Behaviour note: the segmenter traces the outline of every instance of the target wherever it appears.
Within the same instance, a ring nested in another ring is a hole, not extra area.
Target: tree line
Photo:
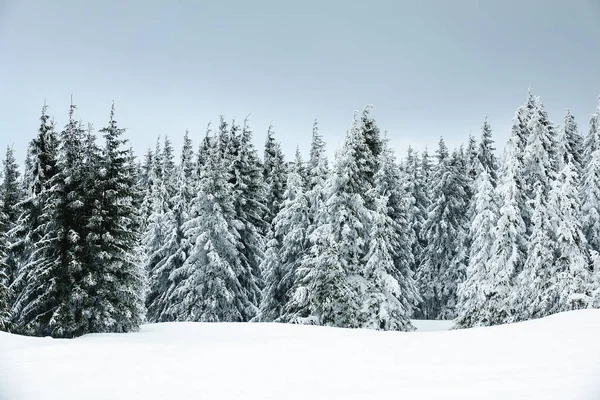
[[[434,156],[409,148],[403,159],[398,159],[370,113],[370,105],[354,115],[344,143],[331,164],[326,156],[325,143],[315,119],[310,150],[306,162],[299,151],[287,162],[270,126],[262,158],[255,146],[249,121],[227,123],[223,116],[214,130],[210,125],[195,147],[187,131],[178,161],[168,136],[137,160],[115,118],[114,103],[106,126],[97,132],[75,119],[76,106],[71,105],[66,126],[59,132],[43,106],[38,133],[29,145],[22,177],[11,147],[7,148],[0,190],[0,329],[35,336],[74,337],[92,332],[132,332],[145,322],[190,321],[277,322],[406,331],[414,330],[410,318],[454,319],[458,328],[515,322],[600,305],[600,105],[592,115],[587,136],[580,135],[575,119],[568,111],[561,127],[550,122],[541,99],[529,92],[526,103],[516,111],[510,136],[501,157],[497,158],[490,124],[484,120],[479,141],[470,136],[465,144],[451,151],[441,138]]]

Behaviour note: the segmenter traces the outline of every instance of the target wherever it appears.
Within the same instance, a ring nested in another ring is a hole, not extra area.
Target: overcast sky
[[[209,121],[217,122],[219,114],[242,121],[248,113],[261,151],[268,125],[271,121],[289,159],[297,145],[307,155],[313,118],[318,118],[331,152],[339,146],[355,111],[370,103],[381,130],[387,130],[394,146],[402,155],[409,143],[420,150],[426,145],[434,149],[441,134],[452,147],[465,140],[471,130],[476,135],[487,113],[499,147],[504,146],[515,109],[525,101],[529,85],[541,96],[553,121],[560,124],[568,106],[585,132],[600,91],[600,0],[544,1],[526,0],[386,1],[202,1],[155,1],[149,0],[55,1],[0,0],[0,147],[13,143],[22,160],[27,142],[35,136],[44,98],[60,129],[65,125],[71,93],[78,108],[77,117],[99,129],[106,123],[112,99],[116,102],[118,118],[139,154],[154,144],[157,135],[169,135],[178,148],[186,127],[197,143]]]

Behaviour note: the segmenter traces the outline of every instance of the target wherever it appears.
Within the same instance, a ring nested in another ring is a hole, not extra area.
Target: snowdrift
[[[544,319],[503,326],[456,331],[397,333],[274,324],[234,324],[170,323],[146,325],[137,334],[94,334],[71,340],[32,338],[0,333],[0,400],[101,400],[258,399],[472,399],[600,399],[600,310],[584,310],[555,315]],[[426,330],[434,330],[436,325],[419,323]]]

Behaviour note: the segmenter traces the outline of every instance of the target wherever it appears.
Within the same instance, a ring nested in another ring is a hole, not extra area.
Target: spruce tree
[[[515,321],[518,305],[523,300],[516,296],[517,277],[521,273],[526,257],[526,226],[522,216],[521,207],[524,202],[521,187],[522,180],[519,156],[520,152],[519,145],[520,138],[513,129],[513,134],[509,140],[504,152],[503,162],[496,191],[499,206],[498,215],[498,220],[492,241],[491,256],[488,262],[488,272],[485,277],[486,289],[485,316],[486,320],[480,322],[487,325],[495,325]]]
[[[518,280],[518,293],[520,298],[529,300],[519,306],[514,320],[519,321],[543,317],[552,313],[558,301],[558,294],[553,286],[554,278],[553,270],[555,247],[556,243],[548,208],[547,194],[544,193],[544,182],[536,182],[535,195],[533,206],[532,226],[527,248],[527,257]]]
[[[0,189],[0,217],[0,233],[2,237],[4,253],[0,263],[0,269],[4,269],[7,276],[7,285],[11,286],[16,278],[21,258],[18,245],[19,219],[21,212],[21,202],[23,198],[22,184],[20,180],[20,172],[14,156],[14,148],[11,146],[7,148],[5,157],[3,161],[2,182]]]
[[[379,156],[383,150],[383,142],[381,138],[379,129],[375,121],[370,114],[372,107],[371,105],[367,105],[363,110],[360,118],[362,134],[368,150],[359,156],[363,158],[361,163],[362,165],[361,171],[362,179],[369,184],[370,189],[374,186],[374,176],[378,169],[378,162]]]
[[[404,164],[404,170],[406,189],[408,193],[412,198],[412,206],[409,212],[409,221],[415,239],[412,245],[412,253],[414,261],[411,270],[416,271],[422,260],[424,250],[426,242],[423,236],[423,228],[427,215],[427,210],[429,206],[428,190],[427,185],[418,154],[409,146]]]
[[[189,161],[190,154],[184,145],[178,176],[177,184],[178,192],[173,201],[174,207],[167,212],[166,216],[167,222],[164,243],[157,251],[156,265],[151,271],[148,284],[151,289],[148,294],[146,300],[148,320],[154,322],[164,322],[174,320],[168,311],[171,305],[168,298],[170,288],[178,283],[171,280],[171,273],[182,266],[186,259],[191,244],[186,240],[183,228],[185,223],[190,219],[191,205],[186,199],[190,192],[191,178],[187,176],[185,166]]]
[[[327,201],[317,217],[318,224],[310,238],[311,246],[302,264],[300,272],[302,278],[293,296],[293,300],[297,307],[305,310],[304,316],[292,322],[342,327],[361,327],[361,311],[364,283],[364,278],[362,269],[369,232],[369,211],[366,207],[363,195],[363,162],[369,151],[363,132],[362,121],[355,117],[352,127],[347,137],[343,150],[337,154],[334,170],[327,182]]]
[[[476,154],[478,162],[476,164],[476,171],[478,174],[478,169],[481,168],[485,169],[488,173],[491,184],[495,188],[497,181],[497,175],[498,163],[494,152],[497,150],[493,146],[494,140],[493,142],[491,128],[486,118],[483,123],[481,140]]]
[[[468,205],[466,200],[468,183],[465,176],[461,171],[460,156],[456,152],[451,156],[444,142],[441,138],[437,154],[438,161],[432,179],[430,197],[432,201],[428,211],[428,217],[423,228],[427,243],[424,254],[423,260],[417,272],[418,282],[423,300],[421,307],[421,313],[426,319],[454,318],[456,302],[456,286],[463,277],[464,271],[466,230],[468,229],[467,210]]]
[[[9,295],[8,278],[3,269],[4,268],[0,268],[0,331],[11,331],[11,316],[9,299]]]
[[[490,261],[493,255],[492,248],[498,213],[492,179],[489,172],[484,166],[480,157],[478,169],[479,173],[476,181],[473,212],[474,212],[469,232],[470,241],[469,258],[466,273],[465,281],[460,284],[458,290],[457,318],[455,323],[457,327],[469,327],[481,325],[489,325],[491,321],[486,309],[487,301],[487,296],[489,292],[488,282],[489,276],[488,270]]]
[[[24,285],[15,305],[18,315],[19,332],[39,336],[72,337],[87,333],[85,316],[81,312],[87,297],[82,287],[84,275],[82,227],[87,226],[83,213],[83,194],[84,182],[82,157],[84,132],[80,123],[73,118],[76,107],[71,105],[69,113],[69,122],[61,133],[56,161],[56,172],[47,185],[42,219],[44,223],[39,229],[41,238],[36,244],[30,263],[24,269]]]
[[[476,140],[473,135],[469,134],[469,137],[465,154],[466,159],[467,171],[467,175],[470,181],[474,183],[477,177],[478,160],[477,160],[479,152]],[[487,118],[485,119],[483,128],[485,131],[487,124]]]
[[[99,162],[99,172],[95,184],[95,188],[98,195],[96,202],[96,213],[90,223],[90,233],[88,238],[93,252],[85,280],[93,283],[88,285],[90,303],[85,311],[84,316],[89,322],[88,332],[127,332],[137,330],[144,318],[143,297],[144,276],[140,266],[136,264],[134,251],[138,236],[136,218],[136,211],[134,207],[135,189],[135,178],[128,149],[124,147],[128,141],[121,137],[125,130],[118,127],[115,117],[115,108],[112,104],[108,125],[99,131],[103,134],[105,142]]]
[[[157,271],[160,262],[165,259],[165,244],[168,242],[167,237],[172,230],[170,212],[174,209],[168,204],[173,200],[168,198],[167,186],[163,179],[163,161],[162,152],[157,142],[157,148],[154,157],[154,167],[151,176],[152,186],[150,192],[152,197],[150,201],[151,211],[149,218],[146,224],[146,228],[142,236],[141,245],[143,249],[142,253],[143,257],[140,261],[149,279],[146,295],[146,306],[150,311],[148,314],[152,321],[156,315],[153,310],[152,303],[157,297],[162,296],[169,286],[168,275],[161,275],[159,280]]]
[[[53,286],[47,278],[52,270],[51,264],[54,260],[48,257],[48,239],[45,235],[47,227],[53,217],[50,200],[53,189],[51,183],[57,172],[57,150],[58,142],[54,127],[47,114],[47,106],[43,105],[40,126],[37,136],[30,143],[28,149],[28,167],[25,172],[26,191],[24,199],[20,206],[22,210],[14,236],[17,240],[12,244],[15,251],[21,254],[21,263],[15,280],[12,285],[12,290],[15,297],[12,306],[12,315],[16,331],[23,334],[36,334],[39,325],[33,324],[33,320],[39,316],[50,311],[53,292],[48,293]]]
[[[238,223],[237,230],[240,236],[241,251],[241,259],[252,272],[255,282],[261,289],[264,283],[260,266],[264,257],[263,252],[265,244],[265,239],[262,233],[266,231],[266,224],[262,217],[269,211],[263,196],[261,168],[257,152],[252,142],[253,138],[253,133],[246,118],[241,129],[241,133],[233,137],[237,147],[232,159],[230,171],[234,199],[235,219]],[[260,304],[260,294],[255,292],[252,295],[254,304]]]
[[[378,170],[375,176],[375,186],[371,195],[375,202],[376,208],[371,214],[371,227],[368,244],[368,252],[365,258],[365,265],[362,274],[367,284],[362,307],[361,326],[374,329],[410,331],[414,329],[409,320],[420,300],[411,268],[414,263],[411,247],[415,240],[409,221],[409,212],[412,207],[412,201],[402,180],[401,173],[391,150],[384,139],[378,162]]]
[[[556,238],[555,259],[552,266],[553,274],[552,291],[558,295],[556,303],[549,312],[552,313],[584,308],[590,303],[591,277],[589,268],[590,264],[587,241],[581,227],[581,210],[578,193],[579,177],[573,158],[560,156],[568,160],[559,173],[558,179],[554,181],[550,196],[550,211]]]
[[[260,320],[265,321],[296,320],[299,310],[290,300],[292,294],[296,287],[296,278],[305,252],[309,245],[308,238],[308,232],[310,223],[309,216],[309,205],[298,167],[289,173],[282,208],[273,221],[272,235],[270,239],[263,267],[266,283],[260,310]]]
[[[585,154],[582,176],[581,190],[580,192],[582,211],[581,209],[582,228],[588,243],[591,250],[600,253],[600,148],[594,144],[600,143],[600,108],[592,117],[590,123],[590,131],[586,138],[584,154]]]
[[[523,169],[524,185],[522,188],[528,201],[525,205],[526,210],[525,215],[533,217],[534,210],[532,208],[539,190],[541,190],[540,195],[543,196],[540,204],[546,204],[549,191],[552,183],[555,178],[557,165],[556,160],[556,143],[555,130],[548,118],[540,98],[536,98],[533,107],[530,111],[527,128],[529,132],[523,153]],[[529,234],[532,229],[528,229]]]
[[[190,252],[184,264],[172,272],[169,278],[174,284],[169,289],[169,307],[166,312],[175,320],[218,322],[222,321],[237,322],[250,321],[256,314],[258,304],[253,303],[255,293],[259,292],[250,269],[245,267],[241,259],[238,227],[232,195],[232,187],[229,181],[228,166],[221,155],[225,153],[219,143],[211,149],[210,156],[202,172],[197,196],[194,201],[194,217],[183,226],[185,237],[191,246]]]
[[[584,139],[583,144],[582,154],[583,164],[585,165],[589,164],[591,160],[592,154],[597,149],[599,145],[600,119],[600,98],[599,96],[596,108],[593,114],[591,115],[589,123],[590,127],[588,133]]]
[[[562,148],[558,149],[558,152],[563,155],[568,154],[572,159],[574,166],[579,174],[581,175],[583,164],[583,138],[579,133],[577,124],[574,117],[568,108],[564,120],[564,126],[560,133],[566,137],[566,140],[558,140]],[[562,168],[567,160],[563,158],[562,163],[557,167]]]
[[[263,173],[263,179],[266,193],[265,198],[268,211],[264,218],[265,222],[270,225],[282,206],[283,196],[285,190],[286,174],[286,169],[283,155],[280,144],[275,141],[274,134],[272,126],[270,126],[267,133],[267,138],[265,146],[263,164],[264,162]]]
[[[325,205],[326,198],[325,187],[326,182],[329,176],[329,171],[328,160],[325,152],[326,150],[325,143],[318,129],[317,121],[315,120],[313,127],[312,138],[310,150],[310,157],[308,162],[307,173],[308,178],[307,183],[306,194],[308,199],[310,210],[309,216],[310,222],[309,230],[312,232],[320,222],[316,219],[321,210]]]

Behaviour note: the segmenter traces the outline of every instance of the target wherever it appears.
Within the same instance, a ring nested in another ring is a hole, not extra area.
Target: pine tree
[[[564,126],[559,133],[565,136],[567,140],[558,139],[558,143],[562,145],[558,150],[559,154],[567,155],[568,154],[572,159],[573,164],[579,174],[581,174],[583,165],[583,138],[579,133],[577,124],[574,117],[568,108],[566,114],[564,121]],[[567,160],[563,156],[563,160],[558,165],[559,171]]]
[[[141,170],[140,179],[138,183],[139,189],[142,194],[142,200],[140,206],[139,214],[141,219],[141,227],[140,225],[141,232],[146,232],[152,211],[152,202],[153,196],[152,191],[154,184],[153,180],[154,178],[154,153],[150,147],[146,152]]]
[[[494,151],[496,150],[493,146],[492,133],[491,128],[486,118],[484,121],[482,128],[482,135],[477,154],[478,164],[476,162],[477,168],[482,168],[486,170],[489,176],[490,182],[495,189],[498,180],[497,175],[498,163]]]
[[[166,216],[167,222],[164,243],[157,251],[156,263],[149,276],[149,284],[150,290],[146,299],[148,320],[154,322],[164,322],[173,320],[173,316],[169,314],[169,289],[179,283],[171,280],[171,273],[184,265],[191,245],[186,239],[183,227],[190,217],[191,209],[191,203],[185,199],[190,194],[191,176],[187,176],[185,165],[189,162],[190,153],[184,144],[177,182],[178,192],[173,201],[174,207],[167,212]]]
[[[581,209],[582,227],[591,251],[600,252],[600,148],[595,144],[600,142],[600,104],[597,112],[593,114],[590,123],[590,130],[585,142],[584,159],[581,188],[580,194],[582,210]]]
[[[315,120],[313,127],[312,138],[310,150],[310,156],[307,169],[307,187],[306,194],[308,199],[310,211],[309,215],[310,223],[309,229],[311,233],[315,229],[319,222],[317,218],[321,209],[325,206],[326,196],[325,189],[325,185],[329,175],[329,168],[326,153],[325,143],[318,129],[317,121]]]
[[[406,189],[408,193],[412,198],[412,207],[409,211],[409,222],[415,239],[413,243],[411,252],[413,256],[414,262],[410,269],[416,271],[421,262],[426,242],[423,236],[422,230],[427,217],[427,210],[429,206],[429,200],[427,194],[427,188],[425,180],[418,155],[409,145],[406,159],[404,164],[404,168]]]
[[[526,227],[522,217],[521,206],[524,202],[521,187],[522,182],[519,155],[520,151],[519,144],[520,138],[514,130],[505,149],[503,164],[496,190],[499,205],[497,226],[495,230],[488,265],[488,272],[485,277],[486,287],[486,294],[485,313],[481,324],[494,325],[511,322],[516,318],[517,305],[523,300],[516,297],[516,279],[521,272],[526,258]]]
[[[51,318],[48,322],[49,336],[58,337],[70,337],[77,336],[87,333],[87,323],[86,316],[82,312],[86,300],[86,293],[82,286],[85,278],[84,244],[85,230],[87,223],[85,203],[86,191],[86,180],[84,160],[84,139],[85,133],[81,123],[73,118],[76,105],[71,105],[69,116],[69,121],[60,135],[59,149],[57,162],[58,172],[54,177],[52,184],[55,188],[53,195],[50,201],[53,206],[54,220],[48,225],[47,234],[50,241],[50,251],[56,256],[58,291],[56,308]]]
[[[267,133],[267,137],[264,154],[263,180],[265,185],[266,195],[266,204],[269,208],[264,220],[269,225],[280,210],[283,200],[283,194],[285,190],[286,174],[286,169],[283,154],[279,143],[275,141],[274,134],[272,126],[270,126]]]
[[[467,168],[467,173],[468,177],[471,182],[475,182],[477,175],[478,160],[477,160],[479,152],[476,140],[473,135],[469,134],[469,138],[467,144],[467,148],[465,153]],[[487,117],[484,123],[484,130],[487,123]]]
[[[595,112],[591,115],[589,124],[590,128],[588,133],[584,139],[582,152],[583,164],[587,165],[591,162],[592,153],[597,149],[599,145],[600,119],[600,96],[598,99],[597,106]]]
[[[543,182],[536,182],[535,197],[533,205],[532,227],[527,248],[527,257],[519,281],[518,293],[521,299],[528,299],[527,303],[522,303],[515,317],[519,321],[543,317],[551,314],[558,301],[557,294],[553,287],[553,270],[555,246],[556,242],[552,230],[549,211]]]
[[[317,183],[327,178],[327,160],[325,152],[326,145],[321,134],[320,134],[316,118],[313,124],[312,137],[309,158],[307,169],[308,180],[308,190],[312,189]]]
[[[18,250],[18,241],[19,219],[21,212],[21,202],[23,198],[22,185],[20,179],[19,168],[15,159],[13,147],[7,147],[5,159],[3,161],[3,179],[0,189],[1,204],[0,213],[0,233],[3,243],[4,254],[0,262],[0,269],[4,269],[7,276],[7,285],[11,286],[16,278],[21,259],[21,255]]]
[[[269,245],[263,266],[266,283],[260,310],[260,320],[265,321],[295,320],[299,311],[294,304],[289,301],[296,287],[297,272],[300,267],[305,252],[309,245],[308,241],[309,219],[309,205],[303,185],[303,181],[297,168],[289,172],[282,208],[273,221],[272,237],[270,237]]]
[[[362,179],[370,184],[370,188],[374,186],[374,176],[378,169],[378,162],[379,156],[383,150],[383,142],[381,138],[379,129],[376,124],[375,120],[370,115],[372,105],[367,105],[363,110],[360,118],[362,133],[363,137],[368,149],[364,154],[359,154],[363,158],[361,171]]]
[[[168,136],[165,136],[163,147],[163,153],[161,158],[162,164],[161,174],[162,174],[161,178],[165,187],[167,198],[167,203],[169,208],[173,208],[172,200],[175,196],[177,192],[176,181],[177,183],[177,177],[174,150],[172,144]]]
[[[258,305],[253,302],[253,293],[259,292],[250,269],[245,267],[241,260],[238,226],[232,195],[232,188],[229,181],[228,166],[221,155],[225,153],[219,144],[212,149],[209,160],[202,172],[197,196],[194,202],[194,217],[183,226],[185,237],[191,245],[190,253],[183,265],[172,272],[169,279],[175,283],[169,290],[169,307],[166,312],[175,320],[215,322],[223,321],[238,322],[248,321],[256,315]]]
[[[401,173],[391,150],[384,139],[378,162],[378,171],[375,175],[375,186],[371,195],[375,202],[376,207],[372,214],[372,224],[369,238],[368,253],[365,258],[366,264],[362,273],[367,284],[362,307],[361,326],[375,329],[408,331],[414,329],[409,320],[420,300],[411,268],[414,263],[412,248],[415,238],[408,219],[409,211],[412,207],[412,199],[406,191],[405,185],[402,181]]]
[[[9,288],[7,284],[8,278],[4,272],[2,268],[0,268],[0,331],[11,331],[11,317],[9,299]]]
[[[183,199],[185,206],[188,210],[195,195],[194,184],[197,179],[195,174],[197,170],[196,163],[194,159],[193,143],[189,136],[189,131],[186,130],[180,159],[180,164],[178,170],[176,167],[177,181],[176,187],[178,195],[182,191],[181,185],[184,185]]]
[[[362,163],[369,151],[365,141],[361,119],[355,118],[342,152],[337,153],[336,164],[327,184],[328,199],[317,217],[319,223],[310,238],[311,246],[299,272],[302,278],[292,298],[297,307],[305,310],[304,315],[292,322],[344,327],[357,327],[361,325],[360,315],[365,277],[361,276],[368,236],[369,212],[365,205],[363,194]]]
[[[530,118],[527,127],[529,131],[523,154],[523,169],[524,185],[522,188],[528,201],[525,205],[526,209],[525,215],[533,217],[534,210],[531,208],[535,201],[539,184],[541,192],[543,204],[547,203],[547,196],[550,190],[552,182],[555,178],[557,165],[556,162],[556,145],[555,130],[548,118],[540,98],[535,98],[535,102],[533,107],[530,111]],[[527,222],[529,218],[524,218]],[[527,232],[531,232],[530,228]]]
[[[498,212],[496,202],[493,183],[489,172],[484,166],[485,159],[479,158],[478,175],[475,186],[476,190],[474,198],[474,217],[471,223],[469,234],[470,240],[469,260],[467,265],[465,281],[459,285],[458,292],[457,318],[455,323],[457,327],[469,327],[481,325],[489,325],[491,321],[486,309],[489,277],[488,273],[489,263],[493,255],[492,248]]]
[[[561,154],[562,159],[568,160],[559,173],[558,179],[553,182],[549,203],[554,232],[556,232],[556,251],[554,263],[552,267],[553,273],[553,290],[558,296],[558,300],[550,312],[552,313],[587,307],[590,302],[591,277],[589,268],[588,247],[586,239],[581,228],[580,213],[581,209],[578,196],[579,176],[573,160]]]
[[[246,118],[244,122],[239,140],[239,151],[232,164],[232,170],[236,177],[232,188],[235,194],[234,204],[236,219],[239,223],[238,230],[240,237],[242,260],[246,260],[257,285],[262,288],[263,284],[262,272],[260,266],[264,257],[263,252],[265,245],[265,239],[262,233],[267,230],[263,216],[269,211],[264,201],[262,183],[262,171],[257,152],[253,144],[253,133]],[[259,293],[252,293],[254,303],[259,304]]]
[[[138,236],[134,203],[135,178],[128,149],[124,148],[127,141],[121,138],[125,130],[118,127],[115,117],[115,108],[112,104],[108,125],[99,131],[104,135],[105,143],[99,162],[99,173],[95,182],[95,188],[98,195],[96,202],[96,212],[90,223],[90,232],[88,239],[92,249],[91,262],[84,280],[88,285],[87,296],[90,302],[84,311],[84,317],[89,322],[88,332],[127,332],[137,330],[144,318],[143,297],[144,276],[142,271],[135,261],[134,249]]]
[[[468,229],[466,193],[467,181],[461,171],[460,157],[457,152],[451,156],[442,138],[437,153],[438,163],[432,177],[432,187],[430,197],[432,201],[428,211],[428,217],[423,229],[427,243],[422,263],[417,272],[418,281],[423,302],[421,308],[422,315],[427,319],[446,318],[454,318],[456,302],[456,287],[464,273],[466,229]]]
[[[16,302],[15,307],[18,313],[19,329],[22,333],[39,336],[72,337],[86,333],[86,322],[81,312],[86,296],[81,286],[83,278],[82,229],[87,224],[83,214],[83,175],[82,152],[84,132],[79,122],[75,121],[73,117],[75,106],[71,105],[69,113],[69,122],[61,133],[56,162],[56,173],[47,184],[42,220],[44,224],[39,229],[41,238],[36,244],[30,263],[24,269],[24,286]]]
[[[45,249],[48,243],[44,238],[46,228],[52,217],[50,200],[52,191],[50,183],[58,171],[56,163],[58,142],[54,127],[47,114],[47,105],[42,108],[41,122],[38,134],[31,142],[28,148],[28,167],[25,172],[26,191],[25,198],[20,206],[22,210],[17,226],[13,235],[17,240],[12,244],[16,252],[21,254],[21,263],[15,280],[12,285],[12,290],[15,297],[12,307],[12,315],[16,331],[25,334],[35,334],[37,329],[30,325],[33,319],[49,310],[53,295],[43,292],[51,287],[47,277],[52,268],[48,265],[52,260],[48,258]]]
[[[150,310],[148,316],[152,321],[156,316],[152,304],[157,297],[162,296],[169,286],[168,275],[161,275],[159,280],[158,267],[160,262],[165,259],[165,244],[168,242],[167,237],[172,230],[170,213],[174,208],[170,207],[169,203],[172,199],[168,198],[167,188],[163,179],[163,157],[158,141],[154,157],[154,166],[151,177],[152,185],[150,192],[152,197],[150,201],[151,211],[150,216],[146,224],[146,228],[142,236],[142,259],[140,262],[143,266],[149,279],[146,295],[146,307]]]

